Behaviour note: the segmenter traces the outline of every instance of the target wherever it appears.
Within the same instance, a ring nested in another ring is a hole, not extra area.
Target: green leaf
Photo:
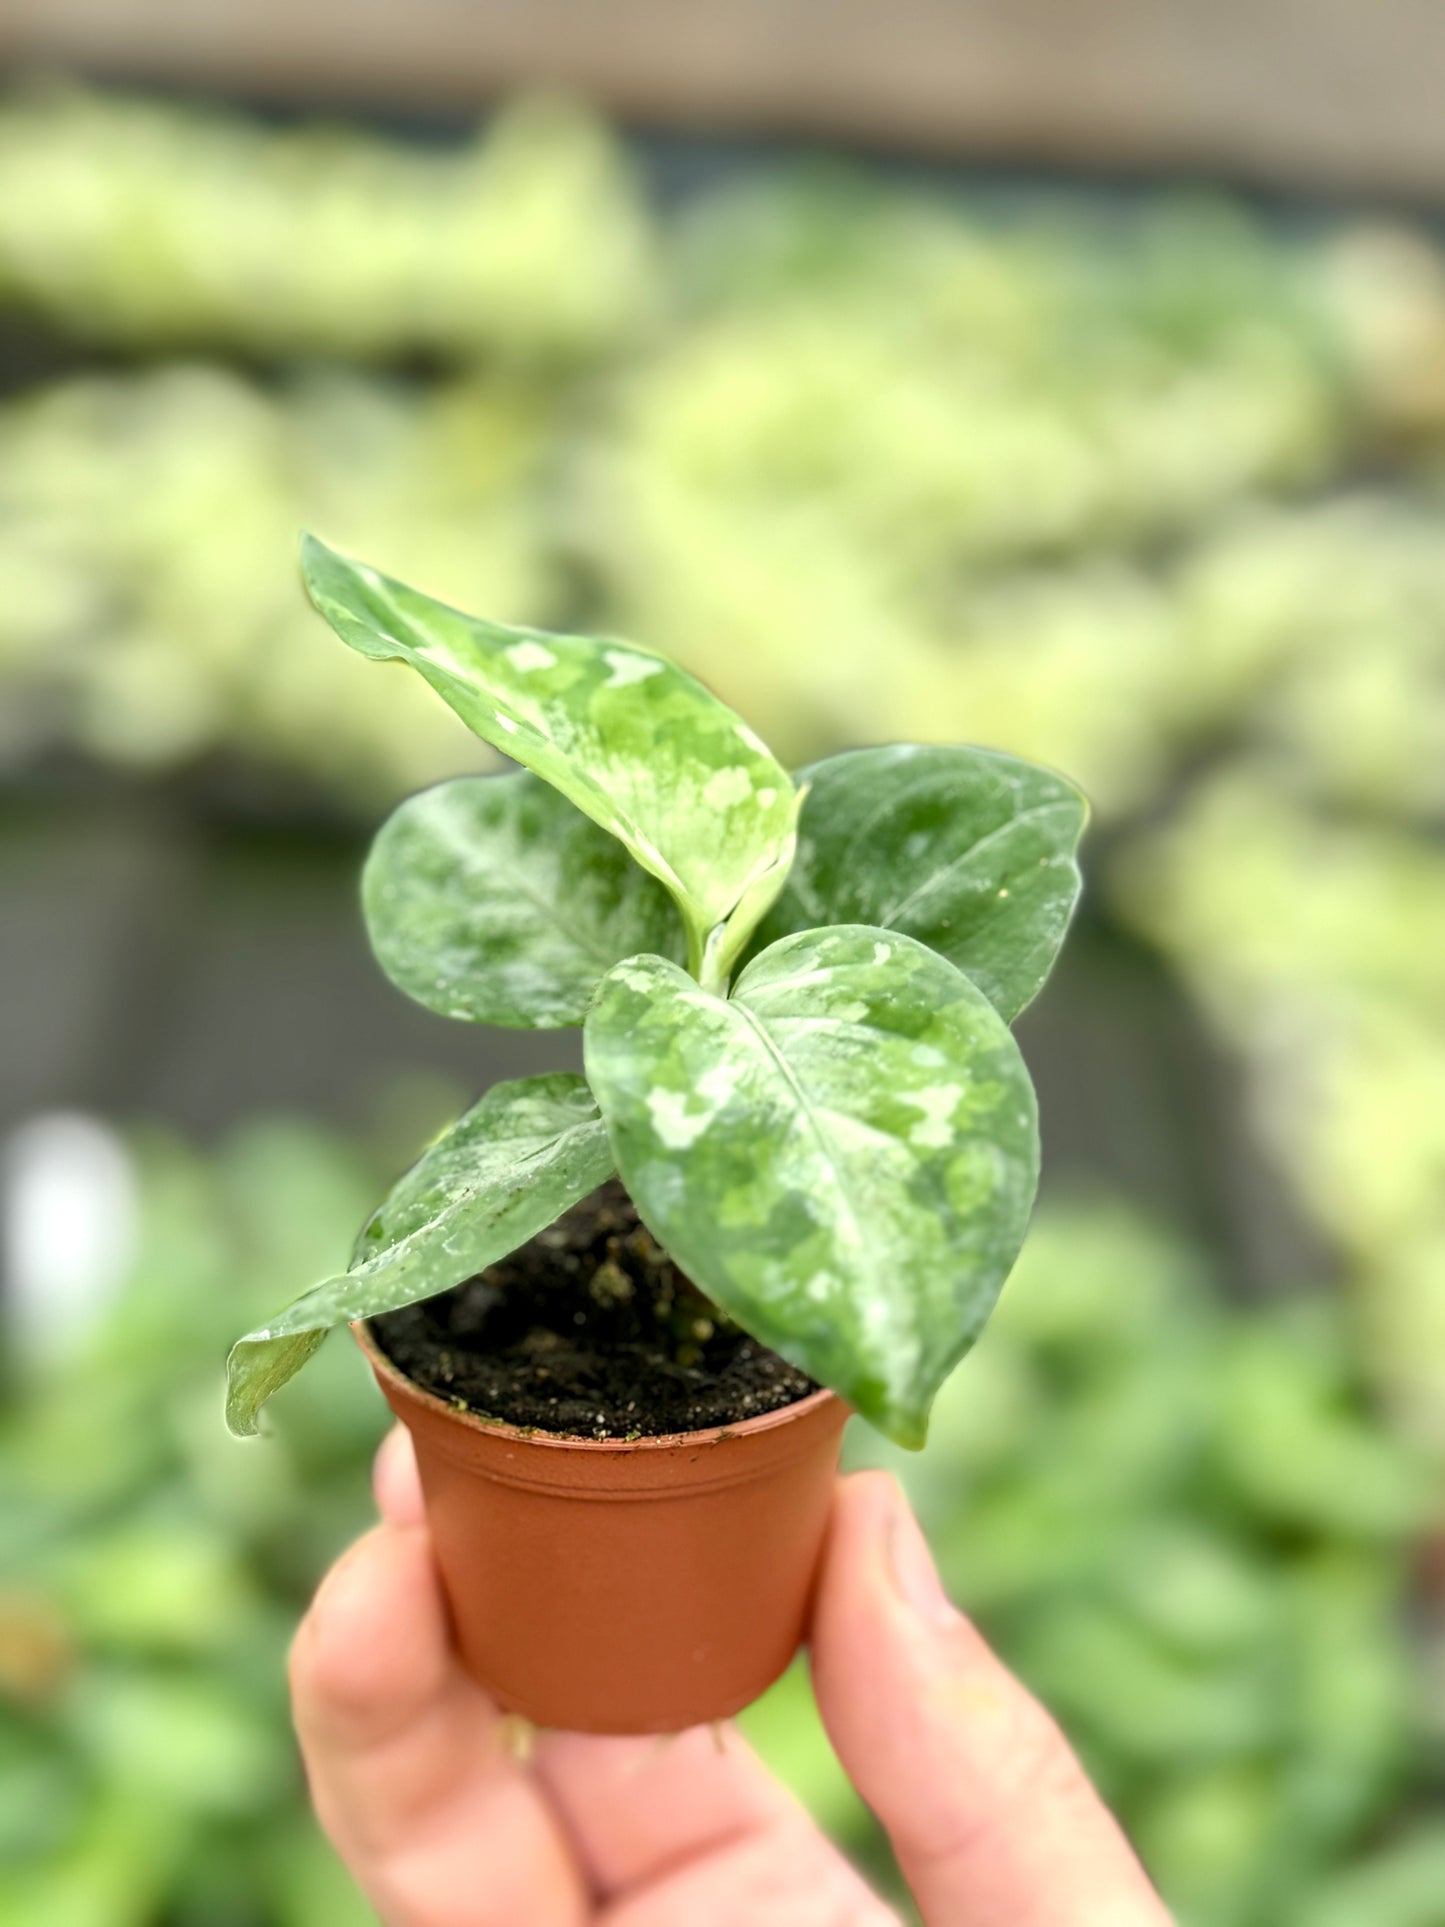
[[[1022,1243],[1038,1173],[1037,1112],[1029,1077],[1008,1027],[979,988],[931,949],[893,931],[851,926],[793,934],[746,967],[730,1000],[709,995],[666,959],[639,956],[617,965],[604,981],[585,1027],[586,1070],[605,1115],[619,1169],[646,1223],[695,1281],[753,1335],[836,1390],[889,1436],[910,1447],[922,1444],[931,1397],[982,1327]]]
[[[844,753],[816,764],[799,775],[808,792],[800,820],[797,854],[787,885],[758,934],[755,951],[794,931],[841,923],[865,923],[903,931],[938,951],[974,980],[1010,1023],[1040,990],[1062,943],[1081,886],[1075,851],[1087,820],[1087,801],[1072,784],[1052,772],[1004,754],[970,747],[894,745]]]
[[[362,1231],[350,1269],[310,1289],[273,1320],[237,1341],[228,1359],[227,1424],[238,1435],[255,1434],[260,1406],[298,1370],[333,1326],[434,1296],[510,1253],[610,1176],[614,1168],[606,1133],[585,1080],[573,1073],[552,1073],[498,1084],[433,1144],[393,1190]]]
[[[786,880],[800,800],[789,777],[750,728],[692,677],[661,657],[629,644],[498,625],[468,616],[340,555],[309,535],[302,539],[302,568],[312,601],[343,641],[369,658],[404,660],[417,670],[477,734],[550,784],[623,843],[638,863],[667,886],[683,914],[692,966],[700,970],[710,939],[746,896],[746,913],[726,941],[713,940],[713,962],[737,952]]]
[[[363,902],[372,948],[390,979],[411,997],[444,1016],[508,1027],[552,1028],[581,1023],[597,983],[614,962],[643,950],[682,959],[684,944],[679,918],[663,886],[633,862],[621,844],[538,778],[519,774],[455,779],[412,797],[393,812],[372,845],[363,876]]]

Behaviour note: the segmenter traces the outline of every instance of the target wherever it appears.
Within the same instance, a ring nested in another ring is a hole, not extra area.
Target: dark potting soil
[[[696,1289],[646,1230],[620,1181],[613,1179],[498,1264],[442,1295],[370,1320],[379,1347],[413,1382],[482,1416],[571,1436],[617,1439],[689,1431],[730,1424],[788,1405],[818,1388],[809,1377],[742,1332]]]

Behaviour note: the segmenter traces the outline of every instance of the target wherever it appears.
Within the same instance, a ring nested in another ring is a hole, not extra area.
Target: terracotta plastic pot
[[[731,1715],[750,1702],[786,1668],[805,1631],[847,1407],[827,1390],[732,1427],[625,1442],[595,1441],[528,1432],[457,1411],[398,1372],[359,1323],[352,1328],[394,1413],[408,1426],[415,1444],[434,1545],[464,1664],[503,1706],[541,1725],[601,1733],[664,1733]]]

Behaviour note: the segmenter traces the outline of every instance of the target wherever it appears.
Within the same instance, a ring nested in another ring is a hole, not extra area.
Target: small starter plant
[[[393,983],[436,1013],[474,1023],[536,1029],[582,1026],[585,1074],[549,1073],[496,1084],[425,1152],[363,1228],[350,1264],[234,1345],[228,1365],[227,1421],[236,1433],[255,1433],[259,1409],[339,1323],[375,1317],[447,1291],[504,1259],[617,1174],[648,1232],[719,1312],[906,1447],[921,1446],[934,1393],[981,1331],[1024,1239],[1040,1163],[1034,1090],[1009,1026],[1044,983],[1077,900],[1085,799],[1066,779],[1008,755],[974,747],[898,745],[846,751],[792,777],[745,722],[671,661],[629,643],[506,627],[464,615],[306,537],[302,568],[313,603],[344,642],[368,658],[407,662],[517,772],[447,781],[404,802],[379,831],[364,872],[363,902],[372,947]]]

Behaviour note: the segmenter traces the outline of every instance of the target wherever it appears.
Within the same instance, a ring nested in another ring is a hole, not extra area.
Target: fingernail
[[[952,1629],[961,1616],[946,1595],[925,1537],[900,1491],[895,1491],[887,1525],[887,1553],[895,1587],[906,1605],[918,1616],[937,1628]]]
[[[396,1424],[384,1439],[374,1459],[372,1481],[373,1496],[383,1520],[392,1525],[407,1526],[420,1523],[425,1515],[412,1440],[404,1426]]]

